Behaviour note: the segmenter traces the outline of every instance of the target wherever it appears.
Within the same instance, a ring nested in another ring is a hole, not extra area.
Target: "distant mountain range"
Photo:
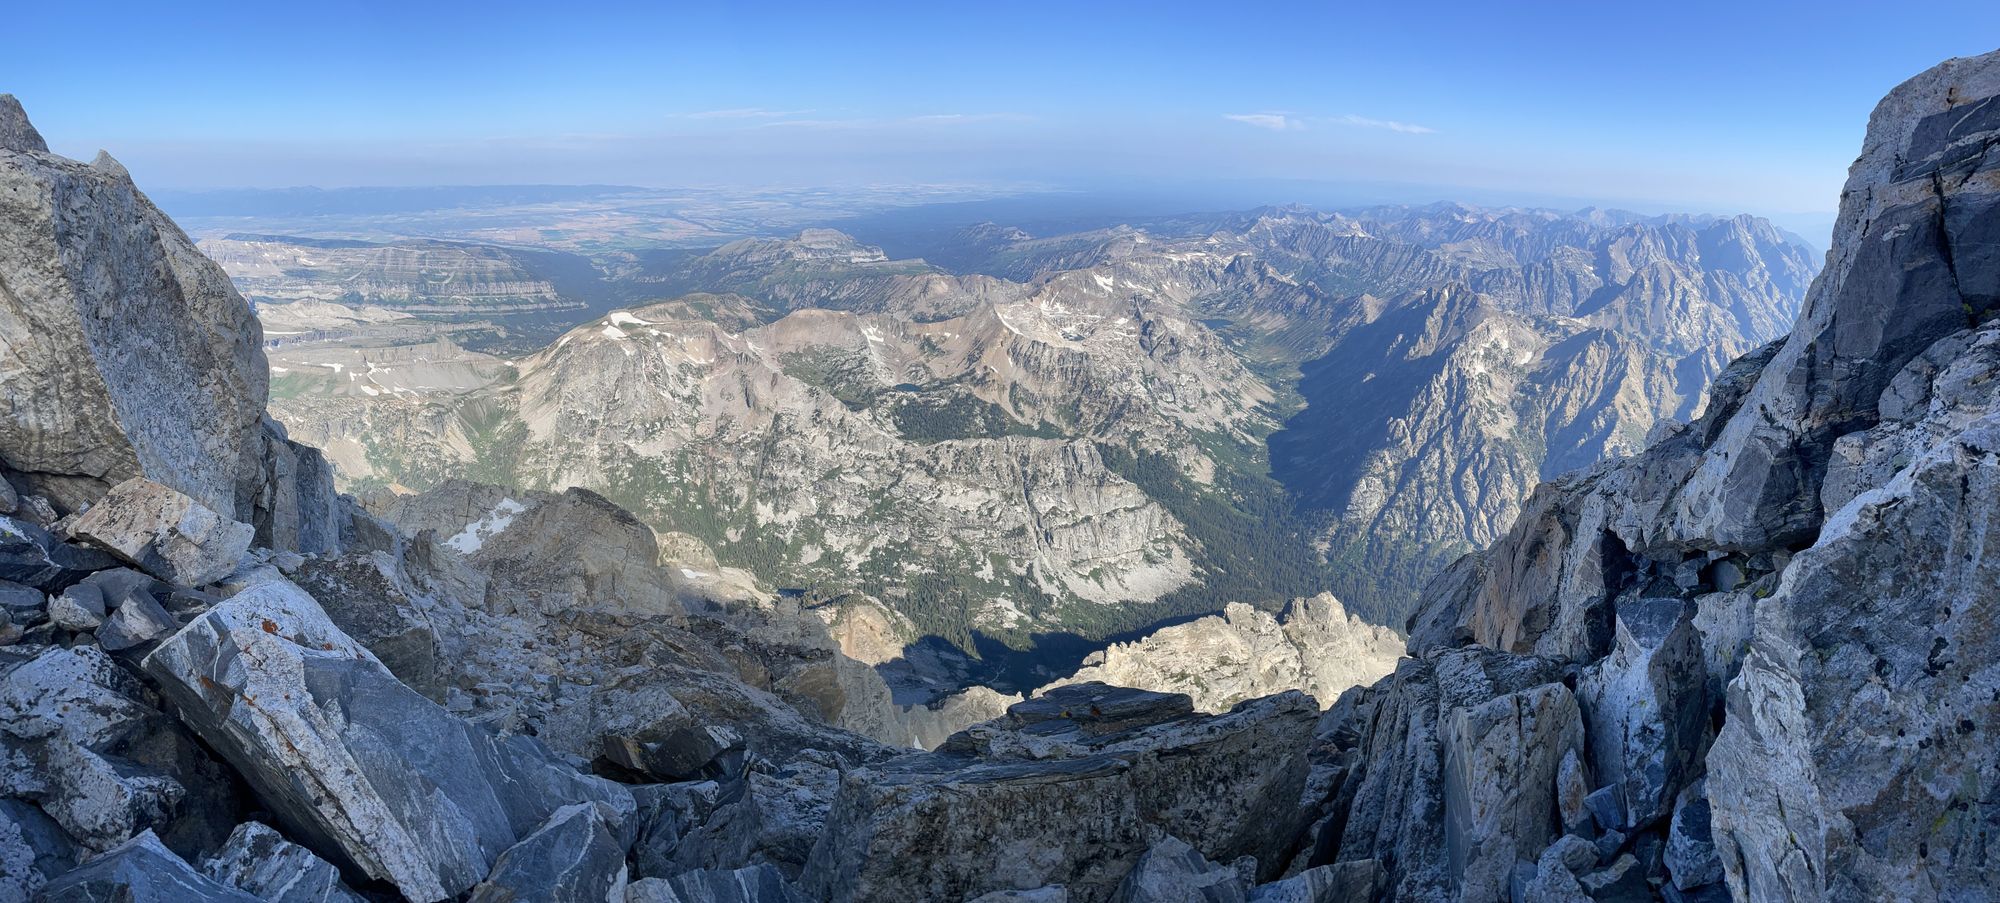
[[[1088,232],[1042,235],[988,223],[939,238],[935,260],[896,259],[843,233],[815,228],[788,239],[745,239],[694,255],[596,254],[601,298],[657,299],[591,317],[538,350],[468,349],[468,319],[506,323],[509,296],[469,294],[446,315],[403,304],[458,279],[445,259],[501,266],[514,252],[449,245],[449,258],[427,259],[404,242],[388,268],[383,247],[326,249],[269,237],[207,244],[253,298],[323,300],[361,275],[380,291],[336,298],[421,314],[329,331],[273,349],[275,412],[300,438],[329,451],[349,489],[423,489],[455,475],[536,489],[590,488],[776,586],[875,595],[909,619],[912,636],[936,635],[969,650],[976,632],[1024,648],[1053,633],[1102,638],[1243,601],[1270,609],[1329,588],[1366,619],[1400,626],[1422,581],[1457,553],[1493,541],[1539,479],[1639,446],[1657,425],[1698,415],[1705,385],[1727,360],[1782,335],[1818,265],[1807,247],[1759,219],[1439,206],[1330,213],[1295,207],[1164,218]],[[265,304],[266,327],[288,333],[286,304]]]

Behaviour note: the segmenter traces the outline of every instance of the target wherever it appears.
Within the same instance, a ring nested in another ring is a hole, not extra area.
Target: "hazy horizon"
[[[334,16],[224,3],[197,20],[170,10],[115,3],[94,25],[102,52],[80,69],[63,41],[26,40],[0,67],[0,90],[17,94],[58,152],[85,159],[103,147],[161,194],[243,188],[602,184],[735,190],[947,186],[973,197],[1058,192],[1184,199],[1188,209],[1294,202],[1333,205],[1457,200],[1485,204],[1763,215],[1821,246],[1871,105],[1892,85],[1946,57],[1986,51],[2000,8],[1966,2],[1944,17],[1958,28],[1884,31],[1862,7],[1694,4],[1667,18],[1648,11],[1443,9],[1411,22],[1402,11],[1287,3],[1219,18],[1198,6],[1043,6],[992,13],[921,6],[863,16],[806,5],[745,12],[708,8],[359,5]],[[24,36],[66,27],[54,11],[26,10]]]

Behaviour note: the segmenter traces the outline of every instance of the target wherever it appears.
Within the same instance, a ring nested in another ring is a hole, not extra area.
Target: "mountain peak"
[[[0,94],[0,150],[19,152],[48,153],[49,149],[45,141],[29,120],[19,100],[13,94]]]

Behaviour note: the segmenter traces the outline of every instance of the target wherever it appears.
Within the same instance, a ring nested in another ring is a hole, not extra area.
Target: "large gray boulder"
[[[47,884],[36,899],[45,903],[245,903],[259,903],[259,898],[206,877],[170,850],[149,830]]]
[[[1503,695],[1477,705],[1453,708],[1443,720],[1444,761],[1445,849],[1458,883],[1458,899],[1470,903],[1503,899],[1508,876],[1516,859],[1529,858],[1560,833],[1555,796],[1559,766],[1565,757],[1583,747],[1583,726],[1574,695],[1562,684],[1547,684]]]
[[[0,386],[0,462],[20,491],[46,496],[64,513],[81,509],[127,478],[144,476],[171,487],[227,518],[254,524],[265,544],[311,552],[332,548],[331,472],[317,453],[294,445],[265,421],[268,376],[258,321],[222,271],[135,187],[127,171],[105,154],[89,165],[51,154],[11,96],[0,106],[0,315],[0,350],[9,362]]]
[[[1245,903],[1248,883],[1241,872],[1229,865],[1213,863],[1182,841],[1169,834],[1153,845],[1120,883],[1112,897],[1113,903]]]
[[[289,841],[274,829],[257,822],[245,822],[234,830],[221,849],[202,862],[202,871],[210,878],[253,895],[267,903],[363,903],[363,899],[345,886],[336,868],[307,849]]]
[[[210,584],[232,572],[252,543],[255,531],[250,525],[229,519],[181,492],[147,479],[135,477],[115,485],[70,526],[72,537],[107,550],[120,559],[168,583],[191,587]]]
[[[241,589],[155,648],[142,663],[188,724],[240,772],[291,835],[361,874],[390,882],[413,901],[436,901],[462,893],[487,876],[494,861],[566,804],[602,802],[623,815],[634,809],[630,793],[606,781],[576,774],[528,737],[498,737],[448,714],[444,709],[395,680],[372,654],[333,625],[312,597],[271,571],[246,576]]]
[[[1225,716],[1194,716],[1189,698],[1087,684],[1063,687],[1016,707],[1008,717],[958,734],[936,753],[910,755],[846,773],[801,881],[809,892],[835,901],[963,899],[996,890],[1064,885],[1076,901],[1103,901],[1160,834],[1172,833],[1212,860],[1231,861],[1249,854],[1275,872],[1303,825],[1298,799],[1306,779],[1305,748],[1319,710],[1310,697],[1293,692],[1244,703]]]
[[[549,819],[500,856],[488,877],[473,889],[467,903],[595,903],[623,898],[627,881],[625,846],[617,834],[624,816],[613,811],[608,819],[604,807],[587,802],[560,807]]]
[[[732,868],[749,862],[756,845],[759,818],[756,805],[749,799],[750,782],[741,775],[733,780],[640,785],[633,790],[638,807],[632,859],[638,876],[662,878],[699,869]]]
[[[1328,714],[1318,733],[1347,764],[1334,771],[1309,867],[1370,860],[1381,864],[1389,894],[1396,899],[1493,900],[1506,891],[1505,878],[1517,858],[1530,858],[1559,831],[1557,791],[1561,765],[1581,740],[1581,717],[1555,662],[1466,646],[1403,661],[1394,675],[1376,686],[1347,695]],[[1461,887],[1477,888],[1479,893],[1461,896]]]

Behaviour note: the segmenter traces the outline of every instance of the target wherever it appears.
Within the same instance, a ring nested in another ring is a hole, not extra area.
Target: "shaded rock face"
[[[547,821],[500,856],[491,873],[467,898],[472,903],[508,903],[533,900],[560,901],[615,901],[621,897],[626,881],[625,846],[614,833],[624,817],[613,811],[609,817],[596,805],[581,802],[558,809]]]
[[[847,773],[802,880],[808,891],[834,901],[962,899],[993,891],[1064,885],[1073,900],[1106,900],[1160,831],[1173,834],[1213,861],[1252,856],[1272,874],[1282,867],[1297,831],[1296,802],[1306,779],[1304,748],[1318,710],[1311,699],[1295,692],[1246,703],[1225,716],[1195,717],[1187,697],[1081,685],[1060,688],[1012,709],[1007,718],[960,733],[936,753],[912,755]],[[992,857],[961,857],[968,848],[995,851]]]
[[[978,687],[931,705],[897,705],[881,674],[847,654],[849,630],[836,642],[827,609],[808,611],[716,566],[707,548],[685,535],[663,543],[629,513],[588,490],[525,493],[453,479],[428,492],[367,501],[401,532],[401,556],[351,556],[311,560],[294,575],[318,597],[336,599],[329,614],[378,654],[406,682],[424,688],[453,677],[471,692],[477,720],[532,727],[564,751],[594,759],[610,746],[629,749],[671,734],[697,734],[709,723],[728,723],[755,753],[783,760],[802,745],[861,759],[889,752],[861,739],[814,727],[819,721],[884,743],[929,748],[964,726],[1000,715],[1015,698]],[[847,612],[888,613],[870,600],[842,607]],[[574,682],[563,699],[547,676]],[[445,634],[479,635],[478,642],[452,643]],[[407,585],[413,579],[438,585],[434,592]]]
[[[1114,903],[1174,903],[1179,900],[1194,903],[1244,903],[1246,896],[1246,877],[1230,866],[1212,863],[1187,844],[1169,835],[1148,849],[1120,884],[1111,898]]]
[[[1317,761],[1330,795],[1310,862],[1383,857],[1405,897],[1491,901],[1505,895],[1475,869],[1437,875],[1430,831],[1380,813],[1442,813],[1448,827],[1456,796],[1429,777],[1440,723],[1479,711],[1446,696],[1441,664],[1465,654],[1533,662],[1574,689],[1582,755],[1557,775],[1563,838],[1513,827],[1515,899],[1599,899],[1657,888],[1677,899],[1820,900],[1981,900],[2000,884],[1991,791],[2000,781],[1990,727],[2000,722],[1994,516],[2000,509],[2000,256],[1991,252],[2000,222],[2000,53],[1948,62],[1900,86],[1879,105],[1845,191],[1834,246],[1790,337],[1738,360],[1716,381],[1704,416],[1634,456],[1543,485],[1508,535],[1431,584],[1432,606],[1410,622],[1413,663],[1330,712]],[[1519,759],[1476,771],[1485,781],[1539,794],[1546,777],[1530,764],[1561,754],[1569,740],[1525,738]],[[1572,838],[1595,846],[1591,862]]]
[[[1457,899],[1461,885],[1479,889],[1461,899],[1501,899],[1511,864],[1559,833],[1556,796],[1561,759],[1582,739],[1577,706],[1554,663],[1471,647],[1405,661],[1388,680],[1347,694],[1327,715],[1315,753],[1315,786],[1326,796],[1325,816],[1312,827],[1309,866],[1377,859],[1390,873],[1387,880],[1397,899]]]
[[[691,871],[670,879],[650,878],[635,882],[629,889],[627,899],[632,903],[805,903],[806,899],[775,869],[769,866],[752,866],[733,870],[712,869]]]
[[[332,499],[330,472],[316,453],[294,447],[264,416],[268,379],[257,321],[220,268],[196,252],[193,243],[135,187],[124,168],[104,154],[88,165],[51,154],[10,96],[0,139],[0,283],[0,347],[11,364],[0,384],[7,414],[0,418],[0,469],[23,491],[45,496],[64,512],[93,503],[116,483],[141,475],[178,490],[209,509],[254,525],[290,547],[311,551],[331,547],[323,505]]]

